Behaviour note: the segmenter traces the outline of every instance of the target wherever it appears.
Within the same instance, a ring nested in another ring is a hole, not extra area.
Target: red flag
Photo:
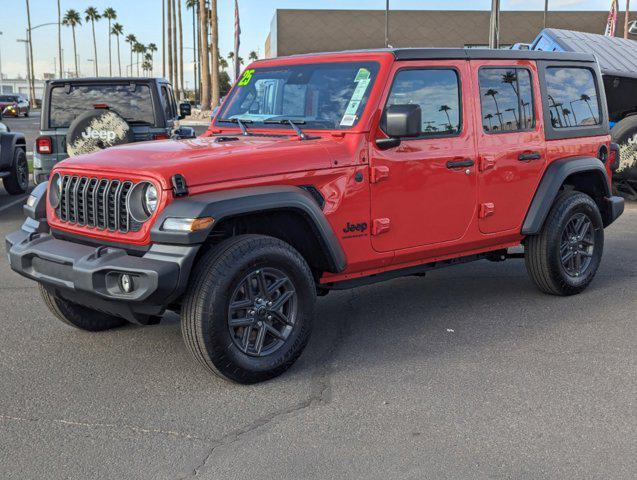
[[[238,0],[235,0],[235,9],[234,18],[235,22],[234,51],[234,73],[235,81],[239,76],[241,67],[239,59],[240,37],[241,32],[240,25],[239,17]]]

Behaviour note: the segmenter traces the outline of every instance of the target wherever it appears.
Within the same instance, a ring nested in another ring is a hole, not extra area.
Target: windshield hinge
[[[173,192],[175,197],[182,197],[188,195],[188,189],[185,178],[180,174],[175,174],[172,178]]]

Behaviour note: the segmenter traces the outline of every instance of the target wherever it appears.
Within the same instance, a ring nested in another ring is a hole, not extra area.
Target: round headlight
[[[62,187],[62,178],[60,174],[57,173],[53,175],[50,181],[49,188],[49,194],[48,196],[50,204],[53,209],[57,209],[59,205],[61,197]]]
[[[148,183],[144,191],[144,207],[148,216],[151,216],[156,209],[158,200],[157,191],[154,185]]]

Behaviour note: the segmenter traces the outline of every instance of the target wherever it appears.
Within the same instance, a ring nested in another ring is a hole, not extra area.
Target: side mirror
[[[192,108],[190,103],[188,102],[183,102],[179,104],[179,119],[183,119],[187,116],[191,115],[191,110]]]
[[[195,128],[182,126],[177,129],[173,132],[172,138],[180,140],[181,139],[189,139],[196,138],[196,134],[194,129]]]
[[[379,148],[384,149],[392,148],[398,146],[403,138],[410,138],[419,137],[422,133],[422,112],[419,105],[411,104],[401,104],[397,105],[390,105],[383,113],[381,124],[383,131],[387,134],[389,138],[377,139],[376,143]]]

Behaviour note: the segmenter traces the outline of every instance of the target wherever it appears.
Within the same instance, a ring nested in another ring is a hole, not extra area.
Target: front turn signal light
[[[200,217],[198,218],[167,218],[163,223],[161,229],[163,231],[186,232],[193,232],[208,229],[214,222],[214,218],[210,217]]]

